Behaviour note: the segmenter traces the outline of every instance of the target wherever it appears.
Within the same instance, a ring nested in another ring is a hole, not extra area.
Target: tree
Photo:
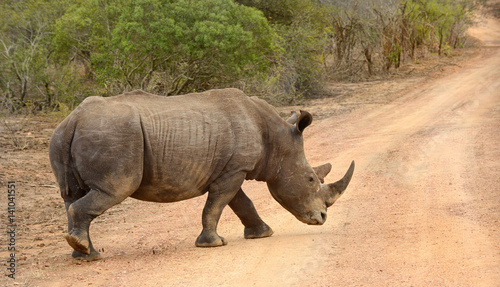
[[[237,2],[262,10],[278,35],[276,44],[278,52],[272,64],[270,73],[265,77],[259,79],[260,85],[254,83],[250,85],[257,89],[265,89],[258,94],[271,94],[268,98],[276,102],[289,102],[302,96],[307,96],[318,92],[322,88],[324,79],[323,67],[324,63],[324,47],[327,40],[325,28],[327,24],[326,18],[328,7],[315,0],[278,0],[262,1],[256,0],[238,0]]]
[[[89,72],[88,76],[105,86],[104,94],[113,94],[129,89],[140,88],[167,95],[225,85],[249,73],[266,70],[268,66],[268,58],[272,54],[274,33],[261,13],[257,10],[237,4],[229,0],[218,1],[214,0],[198,1],[179,0],[175,1],[147,0],[134,1],[130,0],[118,0],[108,1],[92,0],[83,3],[65,15],[58,21],[55,38],[59,53],[82,59]]]
[[[6,95],[4,102],[20,106],[31,100],[28,95],[39,94],[47,104],[51,105],[53,101],[53,92],[48,88],[52,85],[50,65],[53,49],[51,45],[51,34],[55,20],[63,14],[69,2],[62,0],[26,0],[16,1],[11,0],[0,3],[0,15],[2,19],[0,26],[0,90]]]

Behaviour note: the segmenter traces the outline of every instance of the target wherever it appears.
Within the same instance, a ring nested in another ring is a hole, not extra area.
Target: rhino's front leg
[[[227,244],[227,240],[217,234],[217,225],[224,208],[234,197],[240,188],[245,178],[245,173],[239,173],[231,176],[227,175],[225,177],[217,179],[215,182],[210,185],[208,197],[202,214],[202,221],[203,229],[196,241],[196,246],[201,247],[213,247],[222,246]]]
[[[250,239],[268,237],[273,234],[273,230],[261,219],[256,210],[253,203],[246,195],[240,187],[238,192],[234,198],[228,203],[231,208],[240,219],[242,223],[245,227],[244,232],[244,236],[246,239]]]

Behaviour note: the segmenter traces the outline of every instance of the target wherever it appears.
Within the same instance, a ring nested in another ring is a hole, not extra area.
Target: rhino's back
[[[264,124],[259,105],[240,91],[235,89],[224,89],[172,97],[161,97],[138,91],[114,97],[113,100],[133,106],[139,114],[144,141],[143,145],[144,159],[143,178],[139,188],[133,197],[145,200],[166,202],[182,200],[203,194],[210,183],[223,174],[238,171],[251,171],[262,156],[263,148],[261,129]]]
[[[249,98],[237,89],[225,89],[172,97],[161,97],[141,91],[136,91],[109,98],[93,97],[87,98],[61,125],[61,129],[74,128],[71,151],[74,163],[85,184],[105,189],[115,181],[132,181],[127,185],[137,191],[131,196],[139,199],[152,201],[167,202],[182,200],[203,194],[210,183],[223,174],[240,171],[251,172],[259,161],[263,160],[265,150],[262,134],[269,122],[264,115],[271,113],[272,118],[278,116],[272,107],[259,100]]]

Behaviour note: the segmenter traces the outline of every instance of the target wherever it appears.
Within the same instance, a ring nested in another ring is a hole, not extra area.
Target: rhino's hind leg
[[[91,261],[100,258],[100,254],[93,247],[89,234],[90,223],[98,216],[113,206],[121,202],[125,197],[118,197],[108,193],[102,192],[96,189],[91,189],[85,196],[68,205],[67,203],[68,221],[68,226],[69,232],[64,236],[70,246],[74,249],[73,256],[75,258]]]
[[[85,254],[75,250],[73,251],[72,256],[73,258],[86,261],[92,261],[96,260],[101,259],[101,256],[99,252],[95,250],[92,244],[92,242],[89,237],[89,246],[90,252],[89,254]],[[71,204],[71,202],[65,202],[68,220],[68,232],[71,232],[73,229],[73,221],[71,216],[68,211],[69,207]],[[69,237],[69,234],[65,236],[67,240],[74,240]]]
[[[77,252],[89,255],[90,253],[90,239],[88,233],[88,231],[73,230],[64,236],[70,246]]]
[[[93,246],[92,247],[92,242],[90,242],[90,253],[88,254],[84,254],[75,250],[73,251],[72,256],[74,258],[79,260],[88,261],[92,261],[101,259],[101,256],[99,252],[95,250]]]
[[[273,234],[273,230],[261,219],[256,210],[252,201],[245,194],[241,188],[234,198],[228,203],[231,208],[240,219],[242,223],[245,227],[244,232],[244,236],[246,239],[250,239],[268,237]]]

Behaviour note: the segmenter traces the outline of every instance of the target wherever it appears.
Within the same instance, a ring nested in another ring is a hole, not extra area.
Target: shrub
[[[251,73],[266,71],[269,65],[268,59],[273,50],[272,46],[274,34],[261,12],[255,9],[237,4],[229,0],[200,0],[196,1],[178,0],[174,1],[144,0],[139,1],[125,0],[102,1],[94,0],[85,2],[62,17],[57,23],[56,40],[59,53],[78,57],[88,69],[88,77],[94,79],[106,88],[103,94],[114,94],[127,90],[141,88],[165,95],[170,95],[227,85],[232,82]]]

